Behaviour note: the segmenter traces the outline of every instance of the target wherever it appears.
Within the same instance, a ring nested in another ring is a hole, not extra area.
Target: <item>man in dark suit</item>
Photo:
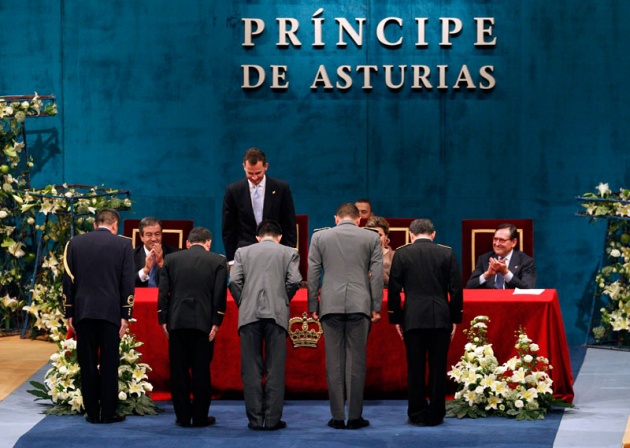
[[[157,287],[159,284],[159,275],[164,263],[164,257],[179,250],[180,249],[162,244],[163,230],[163,225],[161,221],[153,217],[145,217],[140,222],[138,227],[141,240],[143,244],[134,250],[134,261],[136,273],[135,282],[135,287]]]
[[[130,239],[116,236],[120,217],[115,210],[105,209],[98,212],[94,225],[95,231],[73,237],[66,246],[64,254],[65,271],[63,281],[64,312],[70,330],[77,335],[77,353],[81,374],[81,389],[84,405],[87,415],[86,420],[91,423],[113,423],[123,421],[126,416],[115,414],[118,403],[118,375],[120,339],[124,334],[132,314],[134,295],[134,276],[133,251]]]
[[[280,245],[282,234],[281,228],[276,222],[265,220],[260,223],[257,230],[257,238],[259,243],[237,249],[230,279],[229,287],[239,309],[238,324],[241,352],[241,369],[246,412],[249,422],[248,427],[253,430],[275,430],[285,428],[287,424],[281,420],[284,402],[285,380],[286,342],[289,320],[289,303],[299,287],[301,276],[299,272],[299,255],[297,250]]]
[[[213,356],[214,340],[222,321],[226,308],[227,282],[227,269],[225,257],[210,252],[212,235],[208,229],[198,227],[191,230],[187,240],[187,250],[179,251],[166,257],[160,279],[158,301],[158,320],[169,341],[170,379],[173,404],[176,415],[176,424],[183,427],[202,427],[214,424],[216,419],[208,415],[211,399],[211,384],[210,365]]]
[[[297,242],[295,213],[292,195],[288,184],[284,181],[266,176],[266,171],[269,166],[264,152],[256,148],[251,148],[246,151],[243,162],[246,178],[228,185],[225,194],[223,204],[222,231],[226,257],[232,263],[237,248],[256,243],[256,226],[264,219],[277,221],[283,230],[282,244],[295,249]]]
[[[518,234],[517,229],[514,225],[507,223],[497,227],[493,240],[493,252],[489,252],[480,256],[477,262],[476,267],[467,283],[465,288],[516,289],[530,289],[535,288],[536,280],[536,271],[534,259],[515,248],[518,242]]]
[[[327,424],[334,429],[358,429],[369,425],[369,421],[362,417],[364,388],[366,371],[367,343],[371,322],[379,322],[383,290],[383,274],[381,241],[376,231],[358,227],[360,220],[359,210],[354,204],[346,203],[338,207],[335,217],[336,227],[315,232],[312,238],[308,260],[308,310],[316,320],[321,317],[325,341],[326,369],[332,418]],[[345,425],[345,401],[347,397],[348,403],[348,421]]]
[[[463,294],[460,272],[454,252],[451,248],[433,243],[435,232],[432,222],[427,219],[418,219],[410,223],[410,238],[412,243],[397,249],[393,259],[388,290],[388,310],[390,323],[395,324],[405,343],[408,368],[408,423],[418,426],[433,426],[441,424],[445,415],[445,386],[447,370],[447,358],[450,342],[455,332],[456,324],[461,322],[463,309]],[[428,387],[425,386],[427,354],[429,370]],[[402,305],[401,293],[404,289],[405,297],[404,306]]]

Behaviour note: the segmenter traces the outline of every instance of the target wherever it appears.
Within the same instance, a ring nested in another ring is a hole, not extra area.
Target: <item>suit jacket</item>
[[[371,230],[359,227],[350,221],[342,221],[335,227],[314,233],[309,250],[308,265],[308,312],[318,312],[320,318],[330,313],[361,313],[371,317],[371,311],[381,311],[383,288],[382,248],[378,234]]]
[[[238,328],[261,319],[274,319],[275,323],[288,331],[289,313],[289,303],[295,294],[302,278],[299,271],[299,255],[297,250],[286,247],[269,240],[264,240],[259,243],[237,249],[230,277],[229,287],[239,309]]]
[[[248,180],[242,179],[229,185],[226,189],[223,205],[222,226],[222,232],[225,251],[228,261],[232,261],[237,248],[256,243],[256,229],[257,225],[254,216]],[[288,183],[281,180],[266,176],[266,183],[263,210],[263,219],[270,219],[276,221],[280,224],[283,233],[281,243],[286,246],[295,248],[297,243],[295,210],[292,195]]]
[[[146,259],[146,253],[144,249],[144,244],[134,249],[135,280],[135,287],[148,287],[148,281],[146,282],[141,281],[139,274],[139,271],[144,268]],[[180,249],[172,246],[162,245],[164,258],[169,254],[179,251]],[[159,286],[160,272],[162,268],[158,267],[155,268],[158,270],[157,275],[157,282]]]
[[[522,252],[514,249],[507,268],[513,273],[513,278],[509,283],[505,281],[505,289],[513,289],[517,288],[524,289],[530,289],[535,288],[536,280],[536,271],[534,259]],[[477,262],[476,267],[466,285],[466,288],[494,288],[495,278],[494,276],[487,280],[481,286],[479,283],[479,277],[489,268],[489,257],[498,258],[494,252],[489,252],[480,256]]]
[[[227,267],[225,257],[205,250],[201,245],[193,245],[189,249],[176,252],[167,256],[160,274],[160,278],[158,298],[158,320],[160,324],[166,323],[169,330],[186,329],[195,329],[209,333],[213,325],[221,325],[226,308],[227,284]]]
[[[429,239],[421,238],[410,244],[397,249],[392,262],[388,290],[388,303],[389,321],[393,324],[402,324],[405,331],[415,329],[451,329],[453,324],[462,322],[463,304],[463,290],[460,272],[454,252],[450,247],[438,245]],[[404,308],[401,301],[401,293],[404,289],[405,297]]]
[[[95,319],[104,320],[120,326],[121,318],[130,319],[132,315],[134,296],[134,271],[132,243],[129,239],[115,235],[105,228],[98,228],[91,232],[76,236],[67,243],[64,254],[65,271],[63,281],[64,314],[66,318],[72,317],[75,325],[83,319]]]

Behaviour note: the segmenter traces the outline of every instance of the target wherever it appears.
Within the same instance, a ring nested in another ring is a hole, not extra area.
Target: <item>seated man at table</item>
[[[513,289],[517,288],[524,289],[530,289],[535,288],[536,278],[535,262],[532,258],[515,248],[518,241],[518,235],[516,227],[512,224],[506,223],[498,226],[495,232],[493,240],[493,251],[481,255],[477,262],[476,267],[467,283],[465,288]]]
[[[153,217],[145,217],[139,223],[138,227],[141,240],[143,244],[134,250],[134,262],[136,275],[135,282],[135,287],[157,287],[159,284],[160,271],[164,264],[164,257],[171,253],[177,252],[180,248],[162,245],[162,230],[163,226],[161,221]]]

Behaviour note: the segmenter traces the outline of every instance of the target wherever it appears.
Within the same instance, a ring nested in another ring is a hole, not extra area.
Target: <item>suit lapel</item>
[[[249,183],[247,179],[244,179],[244,181],[241,185],[240,189],[239,194],[241,200],[244,205],[245,213],[252,218],[251,219],[255,221],[253,209],[251,196],[249,187]]]
[[[273,208],[273,203],[275,199],[276,195],[276,187],[274,182],[267,175],[266,180],[265,195],[263,207],[263,218],[268,218]]]

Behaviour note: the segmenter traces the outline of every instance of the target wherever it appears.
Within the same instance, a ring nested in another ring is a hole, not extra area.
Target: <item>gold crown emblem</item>
[[[305,311],[301,317],[294,317],[289,320],[289,336],[293,344],[293,348],[307,347],[312,348],[316,348],[319,340],[324,331],[320,322],[308,316],[308,315]]]

